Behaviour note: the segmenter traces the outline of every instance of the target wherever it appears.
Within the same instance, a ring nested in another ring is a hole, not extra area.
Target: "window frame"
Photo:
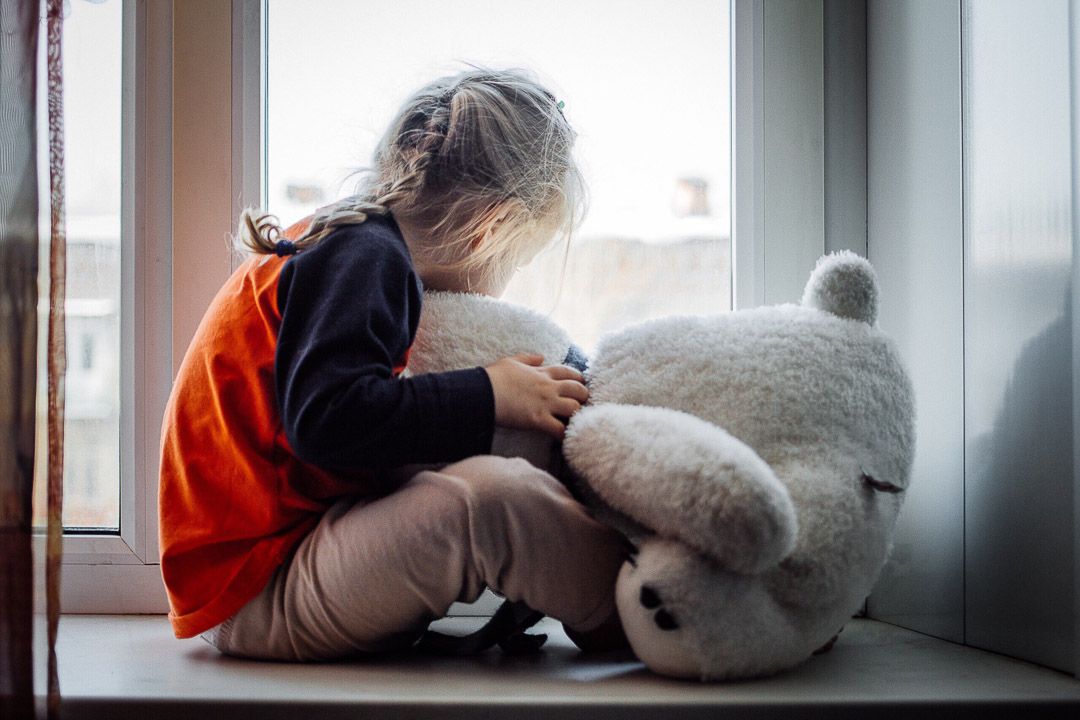
[[[156,479],[157,446],[147,438],[153,428],[152,415],[162,406],[160,377],[170,344],[161,342],[162,328],[168,326],[171,291],[169,284],[169,235],[160,231],[168,216],[167,194],[171,184],[161,160],[168,151],[168,88],[171,68],[160,63],[171,51],[171,25],[160,23],[163,8],[125,0],[122,9],[121,212],[120,425],[120,528],[118,533],[64,533],[63,542],[64,557],[61,580],[62,608],[67,612],[161,612],[163,596],[157,560],[155,484],[149,481],[151,468]],[[34,537],[36,557],[44,557],[45,536]],[[44,593],[39,587],[38,602],[43,602]]]
[[[732,0],[732,92],[732,221],[733,308],[737,310],[764,305],[799,301],[807,278],[818,258],[826,252],[825,223],[826,206],[824,8],[823,0]],[[832,181],[865,183],[865,168],[839,167],[833,169]],[[857,104],[831,108],[835,114],[850,113],[853,124],[866,124]],[[865,234],[861,245],[856,241],[853,248],[865,256]],[[843,211],[859,212],[859,208],[843,207]]]
[[[118,534],[65,533],[61,604],[66,613],[165,613],[168,606],[159,566],[157,495],[160,425],[175,372],[202,313],[234,263],[226,240],[241,206],[261,203],[261,69],[257,64],[262,41],[260,0],[215,1],[123,0],[121,278],[121,361],[120,528]],[[44,537],[36,537],[38,556],[44,557]]]
[[[64,538],[62,605],[66,613],[165,613],[168,609],[159,567],[157,496],[160,424],[175,372],[201,315],[236,262],[226,240],[243,206],[264,204],[265,0],[154,0],[123,0],[123,57],[121,405],[121,525],[119,535],[67,534]],[[822,0],[789,5],[778,0],[731,0],[732,183],[732,290],[735,309],[797,299],[813,262],[824,251],[822,147],[821,37],[788,44],[783,33],[799,32],[791,13],[800,12],[821,19]],[[765,47],[788,47],[783,56],[766,64]],[[791,211],[793,186],[803,200]],[[807,76],[784,71],[790,67],[810,69]],[[785,117],[784,122],[766,122],[769,117]]]

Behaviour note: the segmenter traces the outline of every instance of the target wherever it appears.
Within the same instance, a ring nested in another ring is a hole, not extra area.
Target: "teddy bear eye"
[[[891,483],[887,482],[879,481],[866,473],[862,473],[860,479],[866,486],[876,491],[894,494],[903,492],[904,489]]]
[[[655,614],[654,619],[655,623],[661,630],[668,631],[678,630],[679,626],[672,615],[668,611],[661,609]]]
[[[650,586],[641,586],[639,601],[646,609],[654,609],[660,606],[662,601],[655,591]]]

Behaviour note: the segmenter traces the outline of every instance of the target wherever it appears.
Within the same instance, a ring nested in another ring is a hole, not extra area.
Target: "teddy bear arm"
[[[794,548],[797,531],[795,510],[789,494],[766,463],[752,449],[715,425],[676,410],[610,403],[584,408],[572,419],[564,443],[564,453],[570,466],[604,502],[660,535],[678,539],[731,570],[742,573],[755,573],[777,564]]]

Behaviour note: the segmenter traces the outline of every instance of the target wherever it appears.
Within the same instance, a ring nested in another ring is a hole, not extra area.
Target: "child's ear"
[[[489,228],[474,238],[471,244],[471,249],[475,251],[490,240],[493,233],[493,228]]]
[[[490,241],[493,234],[499,226],[510,213],[510,207],[505,207],[500,209],[495,209],[490,212],[489,216],[483,224],[483,228],[477,235],[471,243],[471,247],[474,251]]]

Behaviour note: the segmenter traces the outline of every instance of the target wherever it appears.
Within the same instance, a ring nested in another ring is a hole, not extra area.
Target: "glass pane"
[[[967,643],[1067,671],[1075,670],[1075,540],[1072,381],[1075,370],[1072,351],[1073,247],[1071,87],[1070,6],[1065,0],[1041,0],[1019,3],[1002,0],[967,0],[963,5],[965,252],[964,258],[965,454],[965,639]]]
[[[120,327],[121,63],[122,9],[120,0],[75,0],[65,5],[63,44],[67,255],[67,357],[63,525],[67,528],[118,530],[120,486],[119,407]],[[43,354],[39,354],[39,436],[34,524],[44,525],[46,377]],[[44,345],[47,321],[49,209],[46,201],[41,208],[42,261],[40,345]],[[39,156],[47,146],[44,55],[39,76]],[[39,165],[39,183],[48,188],[48,163]],[[44,22],[40,44],[44,48]]]
[[[729,3],[693,0],[593,5],[570,0],[515,5],[513,13],[485,0],[438,4],[417,0],[363,4],[350,0],[270,0],[268,12],[268,208],[287,223],[351,191],[350,171],[366,165],[378,135],[407,94],[430,79],[464,69],[463,61],[498,67],[518,65],[534,69],[565,102],[567,118],[580,134],[578,151],[591,190],[590,214],[569,249],[555,247],[519,274],[505,296],[551,314],[587,350],[601,333],[634,320],[672,313],[703,313],[730,310],[729,186],[730,174]]]

